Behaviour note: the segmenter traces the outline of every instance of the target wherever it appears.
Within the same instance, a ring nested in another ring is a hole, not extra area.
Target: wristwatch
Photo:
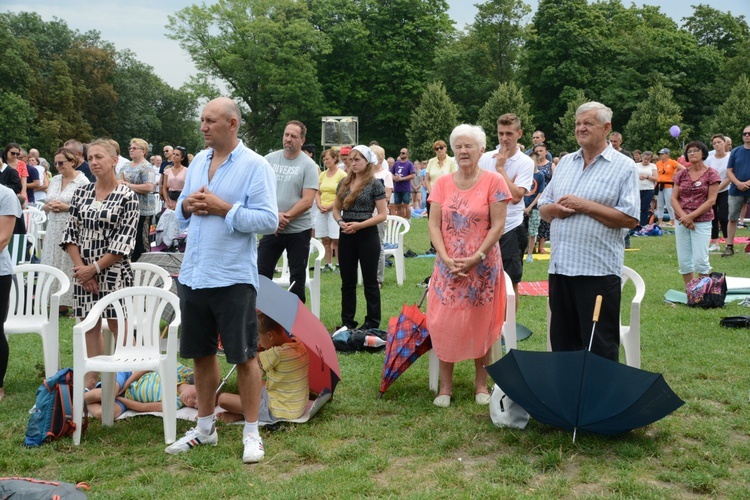
[[[479,250],[477,252],[480,256],[481,261],[484,261],[486,258],[486,254]]]

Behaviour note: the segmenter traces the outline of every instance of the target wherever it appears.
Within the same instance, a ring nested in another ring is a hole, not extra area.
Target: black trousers
[[[614,361],[619,361],[619,325],[621,294],[621,280],[619,276],[612,275],[604,276],[568,276],[556,274],[549,274],[549,301],[551,313],[550,340],[553,351],[568,351],[588,349],[593,323],[592,319],[597,295],[602,295],[603,299],[591,351]]]
[[[301,303],[306,303],[305,286],[309,261],[309,251],[312,228],[298,233],[288,234],[266,235],[260,241],[258,248],[258,273],[272,280],[276,265],[286,249],[290,273],[290,282],[294,283],[290,291],[300,297]]]
[[[719,238],[719,230],[722,233],[724,238],[727,238],[728,218],[728,202],[729,190],[723,192],[717,193],[716,203],[713,207],[714,212],[714,216],[712,223],[711,239],[715,239]]]
[[[143,253],[150,252],[150,244],[149,237],[151,220],[151,216],[139,216],[137,228],[135,246],[131,257],[131,261],[134,262],[138,260]]]
[[[649,223],[650,215],[651,204],[654,196],[654,189],[648,190],[639,190],[640,196],[640,226],[645,226]]]
[[[358,325],[356,321],[358,268],[361,266],[366,304],[366,314],[362,329],[379,328],[381,317],[380,291],[377,279],[377,273],[380,250],[380,241],[377,226],[370,226],[353,234],[339,233],[339,266],[341,279],[342,309],[341,314],[342,324],[350,329],[355,329]]]
[[[4,323],[7,317],[9,306],[9,299],[11,287],[13,279],[13,275],[0,276],[0,315],[2,318],[2,323],[0,323],[0,388],[4,388],[4,379],[7,369],[9,358],[9,346],[4,331]]]

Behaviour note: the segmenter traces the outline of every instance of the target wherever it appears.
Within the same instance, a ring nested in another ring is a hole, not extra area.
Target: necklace
[[[476,174],[473,180],[466,187],[462,186],[460,182],[458,180],[458,174],[456,178],[456,183],[460,189],[464,189],[463,190],[467,189],[472,186],[477,179],[482,169],[478,169]]]

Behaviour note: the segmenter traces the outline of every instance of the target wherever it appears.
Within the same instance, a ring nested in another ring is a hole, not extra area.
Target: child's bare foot
[[[244,419],[243,415],[227,412],[222,412],[217,414],[216,418],[220,421],[227,423],[232,423],[240,421]]]

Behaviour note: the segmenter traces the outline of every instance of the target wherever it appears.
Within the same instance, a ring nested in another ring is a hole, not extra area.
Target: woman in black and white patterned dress
[[[139,203],[136,194],[126,186],[118,182],[115,171],[118,156],[115,149],[108,141],[99,139],[93,142],[88,149],[88,162],[97,182],[81,187],[76,191],[70,204],[70,215],[61,244],[73,261],[74,294],[75,302],[74,314],[80,318],[86,317],[95,303],[109,293],[133,284],[133,275],[130,266],[130,256],[134,247],[139,214]],[[85,334],[88,356],[94,356],[104,353],[100,322]],[[108,308],[105,312],[111,332],[117,334],[114,308]],[[94,388],[99,374],[92,372],[86,375],[86,388]]]

